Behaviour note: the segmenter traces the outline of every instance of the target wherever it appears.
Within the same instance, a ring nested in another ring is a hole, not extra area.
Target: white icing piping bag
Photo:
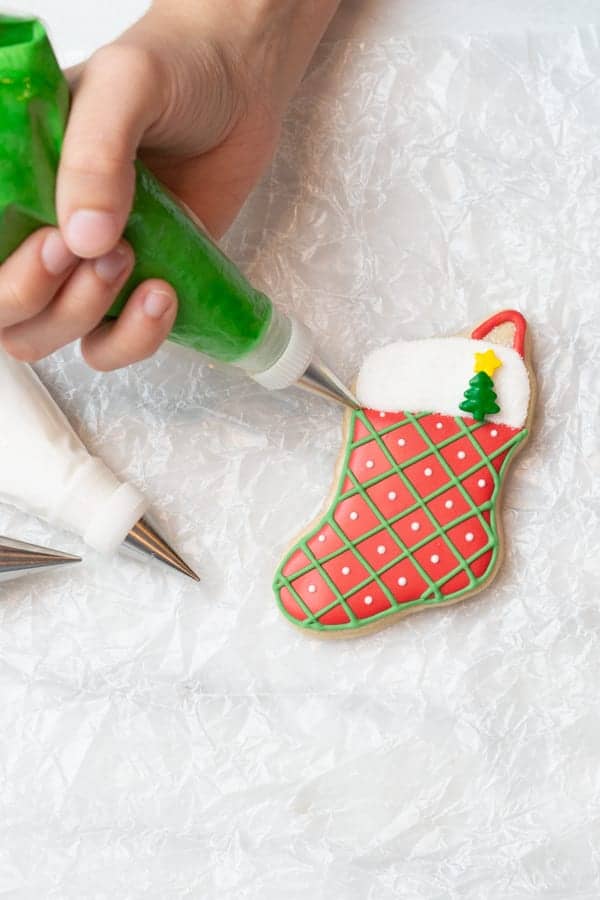
[[[99,458],[91,456],[32,368],[0,351],[0,500],[42,519],[60,528],[76,533],[89,545],[99,552],[110,553],[122,547],[148,559],[154,558],[198,581],[198,577],[160,535],[145,516],[149,504],[135,486],[121,482]]]
[[[4,583],[29,574],[42,572],[62,566],[80,562],[82,558],[50,549],[0,536],[0,583]]]

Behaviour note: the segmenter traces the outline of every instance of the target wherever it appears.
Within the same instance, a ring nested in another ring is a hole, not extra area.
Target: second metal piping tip
[[[201,581],[199,577],[176,552],[157,531],[146,518],[142,518],[133,527],[128,534],[124,543],[125,547],[140,555],[153,558],[180,572],[197,582]]]
[[[353,410],[360,409],[360,403],[331,369],[322,362],[318,357],[314,357],[303,375],[296,384],[302,388],[325,398],[333,400]]]
[[[0,582],[5,582],[35,572],[40,572],[62,566],[82,562],[80,557],[1,536],[0,541]]]

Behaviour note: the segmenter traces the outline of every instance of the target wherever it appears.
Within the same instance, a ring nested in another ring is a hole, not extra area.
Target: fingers
[[[123,242],[108,254],[96,260],[82,262],[59,291],[55,299],[40,312],[26,321],[5,329],[2,335],[2,344],[11,355],[23,361],[34,362],[46,356],[59,348],[87,334],[98,325],[122,288],[133,267],[134,258],[131,248]]]
[[[115,246],[124,228],[132,204],[135,176],[133,163],[141,136],[160,113],[160,90],[154,86],[160,81],[155,60],[148,51],[134,46],[115,44],[102,49],[93,56],[79,75],[62,151],[57,184],[57,211],[62,234],[70,250],[79,257],[94,258],[107,253]]]
[[[0,329],[34,317],[49,303],[76,265],[78,260],[69,250],[57,229],[43,228],[30,236],[10,255],[0,267]]]
[[[167,283],[157,280],[149,280],[140,285],[132,294],[124,309],[117,320],[104,323],[81,341],[82,354],[90,366],[101,371],[108,371],[135,363],[153,354],[167,337],[174,323],[177,311],[177,299],[174,291]]]

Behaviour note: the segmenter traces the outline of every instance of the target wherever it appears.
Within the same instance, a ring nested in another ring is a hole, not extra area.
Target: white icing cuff
[[[365,359],[357,380],[356,393],[362,406],[382,411],[397,412],[404,410],[415,412],[428,411],[446,415],[466,417],[470,415],[459,408],[474,372],[475,354],[492,349],[503,365],[492,375],[500,412],[486,417],[486,421],[500,423],[515,428],[523,427],[527,418],[531,389],[528,371],[523,358],[514,349],[486,341],[457,336],[413,341],[398,341],[376,350]]]

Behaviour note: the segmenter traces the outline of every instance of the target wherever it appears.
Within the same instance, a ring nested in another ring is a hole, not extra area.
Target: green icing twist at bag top
[[[132,210],[124,235],[135,251],[135,269],[109,314],[117,316],[132,290],[142,281],[155,276],[172,283],[179,297],[179,312],[170,338],[224,362],[238,362],[258,345],[271,320],[272,302],[253,287],[143,165],[136,163],[136,191]],[[55,185],[62,141],[68,116],[69,90],[41,22],[0,15],[0,261],[4,260],[30,233],[45,225],[56,225]]]

